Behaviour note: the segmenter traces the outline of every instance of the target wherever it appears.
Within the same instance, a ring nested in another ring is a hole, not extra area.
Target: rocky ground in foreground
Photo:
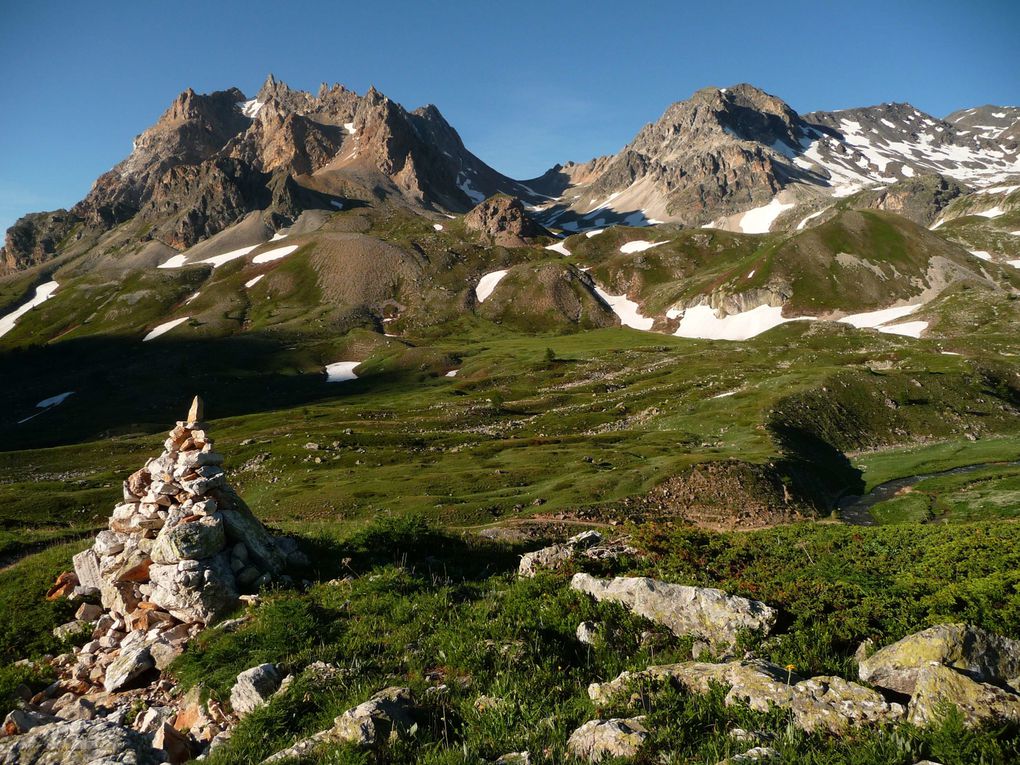
[[[1020,746],[1020,641],[975,624],[935,621],[948,607],[942,596],[919,599],[932,625],[890,641],[881,637],[918,617],[903,611],[904,593],[846,592],[846,609],[820,604],[834,621],[817,625],[815,655],[783,662],[811,643],[810,594],[794,611],[782,588],[755,586],[753,563],[724,589],[703,585],[684,568],[719,571],[709,537],[670,540],[656,530],[633,528],[630,535],[589,530],[543,548],[522,552],[490,547],[480,558],[466,543],[422,527],[369,530],[349,556],[330,562],[345,574],[326,580],[292,540],[268,534],[229,487],[196,401],[188,418],[169,432],[164,453],[123,482],[124,499],[89,548],[74,556],[75,571],[59,577],[48,597],[74,601],[76,618],[54,630],[69,652],[15,665],[29,675],[56,677],[40,690],[21,684],[0,738],[0,763],[182,763],[197,757],[212,762],[492,762],[498,763],[583,762],[740,762],[905,763],[1009,762]],[[799,545],[807,557],[840,542],[804,534]],[[998,622],[987,626],[1011,626],[1016,596],[1004,594]],[[971,572],[970,582],[987,582],[958,592],[966,603],[993,581]],[[881,628],[846,628],[868,614]],[[320,580],[294,579],[287,570],[301,570]],[[547,698],[527,688],[549,682]],[[993,577],[1001,561],[988,560],[986,575]],[[550,703],[552,715],[530,716]],[[851,634],[877,634],[852,644]],[[962,607],[960,616],[983,613]],[[760,560],[776,565],[766,550]]]

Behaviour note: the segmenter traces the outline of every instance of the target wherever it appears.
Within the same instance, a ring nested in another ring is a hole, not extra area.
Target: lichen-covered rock
[[[157,537],[151,553],[152,562],[163,565],[175,564],[183,560],[191,559],[198,560],[211,557],[225,548],[226,540],[223,518],[219,513],[200,517],[190,522],[179,524],[173,527],[164,527]]]
[[[806,731],[826,730],[843,734],[848,728],[895,721],[903,717],[905,709],[899,704],[887,702],[878,692],[841,678],[825,676],[805,679],[782,667],[762,660],[742,660],[725,663],[686,662],[677,664],[653,666],[638,672],[625,672],[612,681],[590,685],[588,691],[590,698],[600,704],[610,703],[629,691],[652,695],[668,685],[676,685],[693,693],[706,694],[713,684],[729,686],[730,690],[725,699],[727,705],[742,703],[757,711],[763,712],[774,706],[792,710],[796,725]]]
[[[915,633],[877,651],[859,662],[859,676],[861,680],[877,686],[908,695],[913,693],[918,673],[932,663],[950,667],[980,682],[1002,683],[1020,675],[1020,641],[1001,636],[970,625],[960,624],[942,624]]]
[[[240,673],[231,691],[230,696],[231,707],[238,716],[242,717],[266,703],[272,695],[280,686],[282,678],[276,666],[270,663],[266,663],[251,668]]]
[[[146,736],[106,720],[57,722],[33,728],[23,735],[0,740],[0,762],[4,765],[160,765],[165,759],[164,753],[154,748]]]
[[[567,750],[575,757],[597,763],[608,758],[628,758],[636,756],[649,735],[643,724],[643,718],[633,718],[627,719],[616,718],[607,720],[592,720],[585,723],[573,732],[567,742]]]
[[[1020,696],[993,685],[979,682],[951,668],[938,664],[931,664],[919,669],[914,676],[913,694],[908,707],[908,721],[922,727],[938,722],[948,705],[954,706],[962,713],[965,723],[971,726],[979,726],[989,723],[996,724],[1020,722]]]
[[[634,613],[667,627],[677,636],[692,635],[706,640],[715,647],[726,648],[734,645],[740,632],[746,630],[767,634],[775,623],[777,611],[761,602],[727,594],[719,589],[671,584],[645,577],[618,577],[611,580],[604,580],[579,572],[571,581],[571,588],[589,594],[601,601],[606,600],[622,603]]]

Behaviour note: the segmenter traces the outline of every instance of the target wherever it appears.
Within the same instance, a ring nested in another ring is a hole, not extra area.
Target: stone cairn
[[[227,483],[221,454],[216,452],[203,420],[202,399],[195,397],[186,421],[178,422],[165,440],[163,453],[123,482],[123,500],[114,509],[107,529],[98,534],[92,547],[74,556],[74,575],[62,575],[55,592],[94,601],[97,595],[101,605],[83,602],[74,621],[57,628],[58,637],[89,632],[92,640],[52,660],[60,679],[49,688],[26,702],[20,717],[7,721],[5,733],[14,734],[62,719],[113,721],[155,736],[156,747],[192,753],[230,726],[230,715],[203,714],[198,730],[174,723],[184,709],[172,697],[173,684],[159,675],[183,650],[192,637],[236,608],[241,602],[254,600],[259,589],[274,581],[288,582],[287,568],[308,563],[292,539],[271,536]],[[138,702],[163,712],[134,720],[125,719],[129,709]]]

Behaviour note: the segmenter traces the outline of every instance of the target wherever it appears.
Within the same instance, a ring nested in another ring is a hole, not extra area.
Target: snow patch
[[[175,269],[184,266],[187,262],[187,257],[183,254],[177,254],[158,266],[159,269]]]
[[[482,302],[489,297],[502,278],[507,274],[508,270],[500,270],[488,273],[482,276],[475,289],[476,296],[478,301]]]
[[[619,249],[621,253],[630,254],[644,251],[667,243],[667,241],[655,242],[651,242],[644,240],[635,240],[624,244]]]
[[[803,230],[807,224],[807,223],[824,213],[828,208],[819,211],[811,214],[806,217],[797,225],[796,230]]]
[[[989,252],[980,250],[970,250],[971,254],[978,258],[982,260],[988,261],[992,260],[992,256]]]
[[[354,369],[360,365],[361,361],[342,361],[325,365],[325,370],[327,377],[326,383],[341,382],[357,379]]]
[[[298,249],[299,245],[288,245],[282,247],[276,248],[258,255],[253,258],[252,262],[255,264],[262,264],[280,259],[290,254]]]
[[[36,407],[44,409],[56,406],[62,403],[69,397],[73,395],[74,391],[68,391],[42,400],[36,404]]]
[[[434,222],[433,227],[435,231],[442,231],[444,228],[442,224],[435,223]]]
[[[243,257],[261,245],[261,243],[230,251],[225,253],[207,258],[198,263],[210,264],[215,268],[232,261]]]
[[[346,122],[343,126],[348,134],[353,135],[357,133],[355,126],[353,122]]]
[[[913,313],[924,304],[919,304],[908,305],[849,315],[836,320],[858,328],[876,328]]]
[[[622,324],[633,328],[646,331],[651,329],[654,322],[654,318],[643,316],[640,312],[640,305],[636,302],[628,299],[626,295],[610,295],[596,285],[595,291],[610,307],[619,318]]]
[[[600,228],[588,231],[585,234],[587,238],[591,238],[600,234],[606,229]]]
[[[794,207],[796,203],[783,203],[779,201],[777,196],[766,205],[747,211],[740,217],[739,228],[743,233],[752,234],[759,234],[768,233],[778,216],[785,211]]]
[[[334,199],[330,201],[330,205],[339,210],[343,210],[343,203],[338,200]]]
[[[816,317],[805,316],[799,317],[783,317],[781,307],[762,305],[750,310],[720,318],[710,305],[699,305],[688,308],[684,313],[679,326],[674,335],[681,337],[720,340],[746,340],[787,322],[803,320],[812,320]]]
[[[159,325],[153,329],[143,337],[142,342],[147,342],[157,338],[168,332],[174,328],[187,321],[190,317],[187,316],[172,320]]]
[[[242,112],[245,116],[254,119],[264,104],[256,99],[252,99],[242,103],[241,108]]]
[[[554,244],[545,246],[545,249],[554,251],[559,253],[564,256],[570,256],[571,254],[569,250],[568,251],[563,242],[557,242]]]
[[[257,284],[260,280],[264,278],[265,274],[261,274],[249,280],[245,283],[245,287],[250,289],[252,287]]]
[[[58,287],[57,281],[50,281],[37,287],[31,300],[13,311],[0,318],[0,338],[13,329],[18,319],[30,311],[50,298]]]
[[[451,378],[456,377],[459,371],[458,369],[454,369],[449,371],[445,373],[445,377],[447,377]]]

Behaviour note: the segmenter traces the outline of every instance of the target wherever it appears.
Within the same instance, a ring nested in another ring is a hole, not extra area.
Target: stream
[[[1020,466],[1020,460],[1007,462],[989,462],[963,466],[941,471],[920,474],[894,479],[878,485],[865,495],[858,496],[846,495],[837,500],[835,508],[836,515],[841,522],[852,525],[868,526],[877,525],[869,510],[875,505],[890,499],[902,490],[930,478],[970,473],[991,467],[1005,467]]]

